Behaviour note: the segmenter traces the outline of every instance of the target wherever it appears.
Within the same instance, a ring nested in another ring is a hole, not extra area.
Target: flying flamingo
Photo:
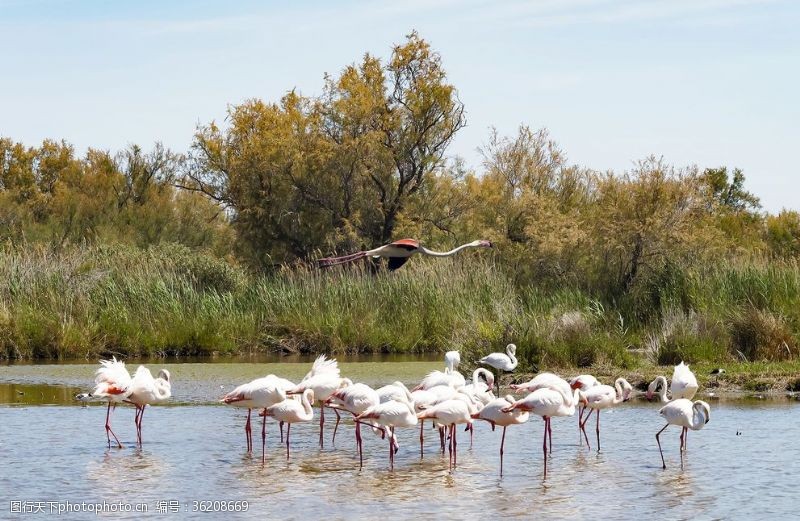
[[[363,413],[368,409],[381,403],[379,395],[373,388],[361,383],[356,384],[334,391],[329,400],[330,406],[334,408],[339,407],[349,412],[355,417]],[[363,452],[361,432],[360,427],[362,422],[355,422],[355,432],[356,440],[359,456],[360,468],[363,468]],[[339,421],[337,417],[337,426]]]
[[[132,381],[132,392],[129,396],[126,401],[134,404],[136,408],[135,421],[137,432],[137,438],[140,448],[142,445],[142,420],[145,409],[148,404],[156,404],[164,402],[171,397],[171,384],[169,371],[165,369],[160,370],[157,378],[154,379],[149,369],[143,366],[139,366],[134,375]]]
[[[710,419],[710,406],[706,402],[699,400],[693,402],[688,399],[678,399],[670,402],[660,409],[659,413],[668,423],[656,434],[656,438],[658,445],[662,461],[662,468],[666,469],[663,453],[660,443],[659,436],[665,429],[671,425],[677,425],[682,427],[681,442],[681,454],[685,449],[685,442],[684,433],[688,432],[688,429],[701,430]]]
[[[580,391],[585,392],[590,388],[600,385],[600,383],[593,375],[583,374],[575,377],[569,380],[570,386],[574,388],[578,388]],[[586,408],[582,402],[579,402],[578,428],[579,430],[579,443],[583,444],[583,439],[581,436],[583,417]]]
[[[453,470],[457,464],[457,452],[456,429],[456,424],[472,424],[472,412],[466,400],[453,398],[435,405],[422,411],[417,414],[417,419],[421,420],[430,419],[434,420],[437,424],[449,428],[450,443],[449,446],[449,470]]]
[[[285,382],[277,376],[271,374],[237,387],[222,398],[221,402],[235,407],[248,409],[245,431],[247,440],[247,452],[251,453],[253,449],[252,438],[251,417],[252,409],[262,409],[280,403],[286,399]],[[262,420],[262,463],[265,463],[266,417]]]
[[[311,404],[314,400],[314,391],[310,388],[303,391],[300,401],[292,399],[286,399],[265,409],[260,413],[265,417],[270,416],[279,421],[287,424],[286,440],[287,460],[289,459],[290,453],[290,431],[292,423],[311,421],[313,418],[313,410]]]
[[[492,353],[480,359],[477,363],[488,365],[498,370],[497,387],[498,396],[500,392],[499,382],[500,375],[499,371],[510,372],[514,370],[518,365],[518,361],[515,356],[516,350],[516,345],[512,343],[506,346],[506,353]]]
[[[417,422],[417,417],[414,411],[414,407],[411,402],[391,400],[371,407],[361,414],[356,417],[356,421],[372,420],[384,430],[387,431],[389,442],[389,450],[390,468],[393,469],[394,454],[397,448],[397,444],[395,434],[395,428],[400,427],[408,427],[415,426]]]
[[[411,239],[402,239],[377,248],[339,257],[330,257],[317,260],[319,267],[326,267],[353,262],[363,258],[372,257],[384,257],[389,259],[388,264],[389,271],[399,269],[413,254],[421,254],[434,257],[446,257],[451,256],[463,249],[476,247],[485,248],[492,248],[492,242],[485,240],[478,240],[465,244],[446,252],[438,252],[430,250],[420,245],[418,240]]]
[[[111,435],[115,440],[120,448],[124,448],[110,427],[111,410],[116,408],[116,404],[126,401],[133,391],[132,380],[123,362],[113,357],[112,360],[100,360],[101,367],[96,372],[95,382],[96,386],[92,393],[84,393],[76,396],[78,400],[85,401],[95,399],[106,400],[108,404],[105,427],[109,449],[111,445]]]
[[[552,439],[550,421],[553,416],[570,416],[574,414],[579,391],[575,388],[573,396],[568,393],[569,384],[565,382],[566,390],[562,385],[557,386],[557,390],[546,387],[539,388],[524,398],[515,402],[501,411],[510,412],[517,410],[531,412],[542,417],[545,423],[543,447],[544,459],[544,475],[546,479],[547,468],[548,436],[552,446]]]
[[[478,412],[472,414],[472,418],[486,421],[491,424],[493,431],[497,425],[503,427],[500,449],[500,477],[503,473],[503,463],[504,443],[507,426],[524,423],[528,421],[529,417],[529,413],[520,409],[504,412],[505,409],[514,404],[515,401],[512,395],[494,399],[487,404]]]
[[[606,385],[598,385],[590,388],[584,392],[580,392],[581,400],[585,408],[590,408],[589,412],[585,419],[581,422],[580,426],[587,443],[587,447],[591,447],[585,430],[585,426],[593,411],[597,412],[596,430],[598,453],[600,450],[600,414],[601,410],[613,407],[629,399],[632,387],[625,378],[620,377],[615,382],[614,387]]]
[[[335,390],[352,385],[351,379],[340,377],[340,371],[336,360],[327,360],[325,355],[320,355],[315,361],[310,371],[306,375],[303,380],[286,394],[300,394],[309,389],[313,389],[315,399],[317,400],[320,408],[320,427],[319,442],[321,449],[323,445],[324,415],[325,403]],[[333,410],[339,419],[339,413],[337,409]]]

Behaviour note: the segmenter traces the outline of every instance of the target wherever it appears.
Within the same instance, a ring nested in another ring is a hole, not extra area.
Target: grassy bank
[[[547,367],[619,367],[631,369],[678,362],[717,364],[797,360],[800,328],[800,269],[793,263],[725,264],[672,273],[660,282],[642,286],[617,304],[603,303],[576,286],[548,290],[515,287],[512,277],[490,263],[466,257],[451,259],[416,259],[397,272],[374,275],[362,269],[321,271],[298,268],[270,276],[254,276],[223,261],[174,245],[143,250],[119,247],[85,247],[54,253],[48,249],[0,248],[0,357],[15,359],[94,358],[111,355],[189,355],[264,351],[337,352],[423,352],[461,349],[466,361],[515,341],[524,371]]]

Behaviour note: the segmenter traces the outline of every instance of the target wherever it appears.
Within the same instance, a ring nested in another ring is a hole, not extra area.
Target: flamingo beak
[[[647,400],[651,400],[653,394],[649,389],[646,393],[646,398]]]
[[[491,248],[493,247],[493,243],[490,241],[487,240],[483,240],[482,239],[481,244],[482,247]]]

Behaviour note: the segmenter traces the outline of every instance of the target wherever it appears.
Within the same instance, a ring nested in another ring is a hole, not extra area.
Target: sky
[[[272,1],[154,1],[0,0],[0,135],[34,146],[46,138],[65,139],[82,152],[89,146],[114,151],[134,142],[146,146],[158,140],[177,151],[188,151],[196,125],[225,119],[227,107],[253,97],[273,102],[293,88],[310,97],[321,93],[324,73],[336,74],[368,52],[383,58],[414,29],[440,54],[448,75],[466,108],[467,126],[456,137],[449,150],[480,172],[480,148],[493,126],[503,135],[513,135],[520,124],[547,128],[573,163],[598,170],[624,172],[649,155],[656,155],[677,166],[742,168],[747,179],[746,188],[760,197],[765,210],[800,209],[800,170],[795,154],[800,145],[800,2],[789,0],[515,0]]]

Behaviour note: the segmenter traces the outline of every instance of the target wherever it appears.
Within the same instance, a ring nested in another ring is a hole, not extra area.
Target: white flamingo
[[[123,362],[113,357],[112,360],[100,360],[101,367],[95,372],[95,389],[90,393],[83,393],[76,396],[80,401],[103,400],[108,402],[105,428],[107,436],[108,448],[112,447],[110,440],[112,435],[120,448],[124,448],[111,428],[111,412],[117,404],[126,401],[133,391],[132,380]]]
[[[550,423],[552,416],[570,416],[574,414],[579,391],[575,388],[573,396],[568,393],[569,384],[565,383],[567,387],[566,391],[560,384],[557,390],[546,387],[539,388],[524,398],[503,409],[503,412],[510,412],[516,410],[526,411],[541,416],[545,422],[543,448],[544,458],[544,475],[546,478],[547,468],[548,438],[552,446],[552,437]]]
[[[361,383],[355,384],[335,391],[331,396],[329,400],[333,407],[340,407],[348,411],[355,417],[363,413],[371,407],[375,406],[381,403],[380,397],[377,391],[366,385]],[[361,432],[360,427],[362,422],[355,422],[355,435],[359,456],[360,468],[363,467],[363,452]],[[334,430],[334,439],[335,437],[336,427]]]
[[[598,453],[600,450],[600,414],[601,410],[613,407],[629,399],[632,387],[625,378],[620,377],[615,382],[614,387],[606,385],[599,385],[589,388],[584,392],[580,392],[581,400],[585,408],[591,409],[585,419],[581,422],[580,426],[588,447],[590,447],[588,437],[585,430],[585,426],[591,416],[592,412],[596,411],[597,420],[596,425],[597,447]]]
[[[511,425],[521,424],[527,422],[529,418],[529,412],[517,409],[506,412],[503,410],[514,404],[515,400],[510,394],[505,397],[497,398],[491,401],[487,404],[478,412],[472,414],[472,418],[486,421],[491,424],[492,430],[497,426],[503,427],[500,449],[500,474],[502,477],[503,471],[503,464],[504,444],[506,428]]]
[[[569,380],[569,383],[572,388],[578,388],[580,391],[585,392],[592,387],[600,385],[600,383],[593,375],[583,374],[575,377]],[[586,408],[581,401],[579,403],[578,427],[579,431],[579,443],[582,443],[583,440],[581,436],[583,417]]]
[[[445,353],[445,367],[451,370],[451,372],[456,371],[461,361],[460,352],[452,350],[454,351],[449,351]]]
[[[300,401],[292,399],[286,399],[265,409],[262,413],[265,419],[268,416],[272,417],[279,421],[287,424],[286,439],[286,449],[287,461],[290,456],[290,430],[293,423],[312,421],[313,417],[313,410],[311,404],[314,400],[314,391],[310,388],[303,391]]]
[[[277,376],[271,374],[237,387],[222,398],[221,402],[235,407],[248,409],[245,431],[247,440],[247,452],[251,453],[253,449],[252,438],[251,417],[252,409],[262,409],[276,404],[286,400],[285,381]],[[266,416],[262,421],[262,464],[265,460]]]
[[[474,370],[471,383],[466,385],[462,388],[460,390],[469,394],[481,401],[484,405],[495,399],[492,390],[494,387],[494,376],[491,372],[484,368],[478,368]],[[485,383],[481,381],[481,377],[484,377]]]
[[[449,470],[454,469],[457,465],[457,454],[456,425],[461,424],[472,424],[471,410],[466,400],[453,398],[440,403],[422,411],[417,414],[417,419],[421,420],[430,419],[434,420],[438,425],[449,427]]]
[[[701,430],[710,419],[710,407],[706,402],[699,400],[693,402],[688,399],[678,399],[670,402],[660,409],[659,413],[668,423],[656,434],[656,438],[662,461],[662,468],[666,469],[663,453],[660,443],[659,436],[665,429],[671,425],[676,425],[682,427],[681,442],[681,455],[685,448],[685,440],[684,436],[688,431],[688,429]]]
[[[699,387],[696,377],[686,364],[683,361],[674,367],[670,388],[670,397],[667,396],[667,379],[663,376],[658,376],[649,384],[646,397],[650,401],[655,393],[658,397],[658,401],[665,404],[669,401],[683,398],[691,400],[695,395]],[[681,436],[681,446],[685,448],[688,436],[688,429],[683,429]]]
[[[385,385],[375,390],[378,394],[380,403],[383,403],[394,400],[399,401],[413,402],[414,400],[412,394],[404,383],[399,381],[396,381],[391,384]]]
[[[361,421],[372,420],[387,432],[389,440],[389,450],[390,468],[393,469],[394,455],[397,447],[397,443],[395,435],[395,428],[400,427],[408,427],[415,426],[417,422],[413,404],[406,401],[400,401],[392,400],[371,407],[361,414],[356,417],[356,421]]]
[[[420,245],[418,240],[411,239],[401,239],[380,247],[343,256],[318,259],[318,267],[327,267],[356,261],[363,258],[372,257],[381,257],[388,258],[388,270],[394,270],[400,268],[413,254],[421,254],[434,257],[448,257],[466,248],[492,248],[492,242],[485,240],[477,240],[460,246],[452,250],[445,252],[432,251]]]
[[[325,402],[335,390],[351,385],[352,381],[346,378],[341,378],[337,360],[327,360],[325,355],[320,355],[315,361],[310,371],[306,375],[301,382],[286,394],[302,394],[305,390],[310,389],[314,391],[314,396],[318,403],[320,408],[320,425],[319,441],[320,447],[323,447],[324,415]],[[334,409],[338,419],[339,415],[338,410]]]
[[[132,381],[132,392],[126,400],[136,406],[135,422],[137,433],[137,439],[140,446],[142,445],[142,421],[146,406],[152,404],[162,403],[172,396],[171,389],[170,372],[164,368],[160,370],[157,378],[154,379],[149,369],[144,366],[139,366],[134,375]]]
[[[499,382],[501,373],[499,371],[509,372],[513,371],[518,365],[518,361],[515,355],[516,351],[516,345],[511,343],[506,346],[506,353],[500,353],[498,352],[492,353],[480,359],[477,363],[481,364],[488,365],[498,370],[497,385],[497,392],[500,393]]]
[[[418,413],[440,402],[455,398],[458,391],[452,387],[444,385],[432,387],[428,389],[419,389],[412,392],[413,402],[416,412]],[[420,457],[424,458],[424,418],[420,422]],[[444,452],[444,428],[439,428],[441,452]]]
[[[649,384],[646,397],[649,401],[655,393],[661,402],[665,403],[671,400],[682,398],[691,400],[695,395],[699,387],[696,377],[686,364],[683,361],[674,367],[670,390],[671,397],[667,398],[667,379],[663,376],[658,376]]]

